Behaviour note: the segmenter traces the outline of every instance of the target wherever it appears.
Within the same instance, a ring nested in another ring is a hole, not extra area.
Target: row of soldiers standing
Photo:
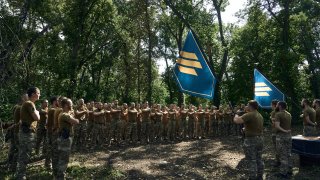
[[[187,108],[183,104],[180,108],[173,103],[168,107],[155,104],[150,108],[148,102],[142,105],[133,103],[129,106],[125,103],[120,107],[117,100],[111,103],[92,102],[85,104],[83,99],[80,99],[76,106],[71,107],[70,115],[79,121],[70,131],[67,136],[73,136],[73,146],[75,149],[88,146],[92,147],[104,145],[118,144],[122,142],[135,142],[139,141],[145,143],[167,140],[172,141],[219,136],[234,135],[240,135],[242,126],[232,123],[233,114],[231,108],[226,108],[206,107],[205,109],[200,105],[197,110],[192,104]],[[31,103],[27,94],[22,96],[22,102],[14,107],[14,135],[10,143],[9,158],[9,168],[14,172],[17,165],[17,160],[21,153],[20,148],[25,150],[30,154],[24,156],[30,157],[33,147],[38,155],[42,144],[42,152],[45,156],[45,167],[51,170],[51,163],[54,177],[58,177],[58,167],[59,156],[58,141],[60,136],[65,135],[59,124],[59,116],[63,112],[62,101],[67,98],[61,97],[51,97],[50,103],[46,100],[41,101],[41,108],[37,111],[34,104]],[[21,128],[33,133],[34,135],[28,139],[26,143],[19,143]],[[36,112],[39,116],[39,120],[35,122],[34,117],[20,111],[23,104],[29,104],[30,113]],[[22,168],[18,169],[17,177],[24,177],[27,160],[22,163]],[[33,88],[32,94],[40,93],[39,89]],[[238,108],[238,112],[244,112],[244,106]],[[24,123],[25,120],[24,116],[30,117],[27,123]],[[35,146],[31,146],[35,141]]]
[[[141,105],[132,103],[128,106],[125,102],[121,107],[116,99],[113,103],[92,102],[85,105],[83,99],[80,99],[77,106],[74,111],[75,115],[80,121],[79,125],[75,125],[75,147],[84,147],[83,144],[87,144],[92,147],[104,144],[110,145],[113,143],[117,144],[121,142],[135,142],[139,141],[145,143],[153,142],[163,140],[167,140],[171,141],[187,139],[202,138],[215,136],[238,135],[241,133],[241,126],[237,125],[232,122],[233,114],[231,110],[227,109],[223,113],[222,109],[218,110],[215,107],[202,109],[204,108],[200,105],[197,110],[192,104],[187,109],[183,104],[180,108],[174,104],[169,105],[169,107],[163,106],[156,104],[150,108],[148,102]]]

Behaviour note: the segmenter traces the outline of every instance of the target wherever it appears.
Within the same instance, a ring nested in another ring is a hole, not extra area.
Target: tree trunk
[[[171,77],[170,75],[171,73],[169,72],[171,72],[168,64],[167,53],[167,48],[165,47],[164,57],[166,65],[166,69],[167,73],[166,80],[168,85],[169,95],[170,103],[173,103],[173,96],[171,84],[170,77]]]
[[[221,9],[222,1],[224,0],[217,1],[219,0],[212,0],[213,2],[214,7],[217,13],[219,28],[220,39],[223,49],[223,56],[221,61],[220,70],[216,78],[217,78],[217,82],[215,88],[214,98],[213,103],[218,107],[220,106],[221,96],[221,86],[223,75],[225,72],[227,67],[228,53],[228,49],[227,44],[224,37],[223,25],[222,20],[221,13]]]
[[[153,50],[152,43],[152,33],[150,21],[150,17],[148,9],[149,5],[149,0],[145,0],[145,12],[146,24],[148,36],[148,55],[147,72],[148,84],[147,99],[151,104],[152,102],[152,85],[153,81],[152,74],[152,48]]]
[[[140,74],[140,70],[141,72],[140,65],[140,57],[141,59],[140,51],[140,47],[141,39],[139,36],[138,40],[137,49],[137,84],[138,98],[138,102],[141,103],[141,89]]]

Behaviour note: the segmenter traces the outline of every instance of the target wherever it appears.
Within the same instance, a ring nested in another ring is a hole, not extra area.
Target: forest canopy
[[[138,102],[147,101],[165,104],[172,103],[208,103],[217,105],[230,102],[234,104],[244,103],[253,97],[253,68],[258,68],[278,87],[288,96],[288,102],[292,104],[293,113],[299,113],[297,105],[301,98],[320,98],[320,56],[319,52],[320,28],[320,2],[313,0],[294,1],[290,0],[248,0],[244,8],[237,13],[239,18],[246,22],[241,26],[223,22],[222,13],[229,4],[227,0],[38,0],[0,0],[0,97],[1,119],[7,120],[10,109],[18,100],[21,94],[30,86],[39,86],[43,99],[55,95],[63,95],[76,99],[80,98],[108,102],[118,98],[121,102]],[[216,87],[216,93],[213,102],[188,96],[183,97],[174,79],[173,66],[190,26],[194,30],[211,66],[215,73],[219,82]],[[163,74],[159,72],[158,63],[166,65]]]

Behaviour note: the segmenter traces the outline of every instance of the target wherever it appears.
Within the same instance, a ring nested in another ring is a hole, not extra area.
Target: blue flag
[[[174,67],[174,73],[178,84],[182,92],[187,93],[191,95],[209,99],[213,99],[216,80],[201,51],[194,36],[191,31],[189,31],[183,47],[178,58]]]
[[[254,73],[255,87],[254,91],[255,95],[254,98],[258,103],[261,108],[270,109],[272,100],[276,100],[283,101],[285,100],[285,95],[276,87],[262,74],[256,69],[254,69]]]

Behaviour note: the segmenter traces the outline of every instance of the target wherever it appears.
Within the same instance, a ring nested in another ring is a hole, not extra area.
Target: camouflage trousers
[[[111,141],[111,136],[112,128],[111,130],[112,126],[111,128],[111,122],[106,122],[105,131],[105,140],[108,145],[110,145]]]
[[[22,130],[20,127],[19,136],[19,151],[17,171],[16,179],[24,179],[26,175],[26,169],[27,165],[29,162],[31,157],[32,149],[34,148],[35,138],[35,133],[31,132],[27,132],[29,133],[22,132]]]
[[[53,148],[52,143],[52,132],[47,132],[47,148],[45,156],[45,166],[46,168],[50,168],[51,161],[52,157],[52,151],[53,153],[52,148]]]
[[[92,135],[92,144],[93,142],[92,146],[101,146],[105,141],[105,132],[106,126],[103,124],[95,123],[94,125],[94,129]]]
[[[159,139],[161,136],[161,122],[160,121],[156,121],[155,123],[154,121],[154,128],[152,129],[154,129],[153,133],[154,133],[152,137],[152,138]]]
[[[181,119],[180,124],[180,133],[183,139],[184,138],[185,139],[188,134],[188,121],[185,117],[184,119]]]
[[[212,123],[212,127],[211,125],[212,129],[211,127],[212,134],[214,137],[218,136],[219,132],[218,127],[218,122],[217,121],[213,121]]]
[[[16,171],[17,163],[19,152],[18,151],[19,147],[18,134],[13,134],[13,136],[10,140],[10,145],[8,155],[8,160],[7,165],[9,169],[11,172],[15,172]]]
[[[115,141],[119,142],[121,139],[121,124],[122,124],[120,119],[113,119],[111,123],[111,135],[114,141]]]
[[[169,128],[169,124],[167,123],[163,123],[161,124],[162,138],[163,140],[167,140],[169,135],[168,133],[169,131],[168,132]]]
[[[316,128],[313,126],[304,126],[303,132],[303,136],[316,136]]]
[[[142,134],[142,135],[146,142],[148,142],[152,140],[152,135],[153,127],[151,121],[147,120],[143,120],[141,124]]]
[[[43,128],[37,128],[36,135],[36,143],[35,148],[36,154],[39,154],[39,152],[41,144],[42,142],[42,154],[46,154],[47,146],[46,130],[45,127],[41,127]]]
[[[176,139],[176,120],[169,120],[168,129],[168,135],[170,140],[172,141]]]
[[[207,137],[210,135],[211,131],[211,127],[210,120],[206,119],[208,120],[205,120],[205,126],[203,130],[203,134],[206,138]]]
[[[92,137],[92,133],[94,132],[92,132],[94,125],[95,124],[91,121],[87,121],[87,127],[86,134],[87,132],[87,136],[86,139],[88,144],[90,139],[91,142]]]
[[[262,160],[263,143],[263,139],[261,136],[258,136],[254,137],[245,137],[243,147],[245,155],[247,161],[247,165],[246,170],[249,177],[249,178],[254,179],[259,178],[257,177],[262,177],[264,168],[264,164]]]
[[[271,137],[272,137],[273,152],[274,152],[275,156],[276,160],[275,158],[277,164],[280,163],[279,155],[277,151],[276,135],[276,133],[272,133]]]
[[[126,137],[127,135],[126,140],[128,141],[137,142],[138,138],[137,127],[137,123],[135,122],[129,122],[127,128],[127,133]]]
[[[87,121],[83,120],[81,120],[80,123],[74,126],[74,141],[73,146],[78,147],[76,148],[83,147],[84,144],[86,144],[87,136]]]
[[[188,122],[188,131],[187,129],[188,133],[189,138],[194,138],[195,132],[195,120],[193,119],[189,119]]]
[[[276,137],[276,143],[277,151],[276,151],[280,160],[280,173],[286,175],[284,174],[291,173],[292,171],[292,157],[291,153],[292,145],[291,133],[286,133],[288,134],[277,134]]]
[[[128,128],[129,125],[127,124],[129,123],[124,120],[121,120],[120,125],[120,131],[122,140],[126,140]]]
[[[51,156],[52,154],[51,160],[52,158],[52,164],[53,176],[56,177],[58,172],[59,157],[58,142],[58,132],[54,132],[52,135],[52,147],[51,149],[52,151]]]
[[[60,137],[57,141],[58,143],[59,158],[58,162],[58,166],[56,178],[58,180],[64,180],[65,176],[65,173],[69,162],[69,158],[71,153],[72,139],[72,137],[67,138],[65,139]]]
[[[198,137],[202,137],[204,136],[205,124],[205,120],[203,119],[198,119],[198,121],[196,123],[196,136]]]

